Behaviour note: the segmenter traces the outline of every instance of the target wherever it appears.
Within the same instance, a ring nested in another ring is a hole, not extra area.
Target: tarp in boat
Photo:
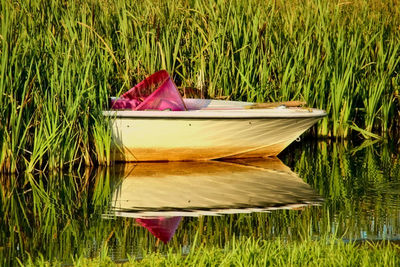
[[[182,111],[186,110],[183,100],[176,86],[170,77],[167,71],[162,70],[153,74],[145,79],[125,93],[119,98],[111,101],[111,109],[149,110],[161,110]]]
[[[175,217],[168,217],[146,218],[138,218],[137,217],[136,222],[147,229],[156,237],[165,243],[169,242],[170,240],[173,236],[182,218],[181,216],[177,216]]]

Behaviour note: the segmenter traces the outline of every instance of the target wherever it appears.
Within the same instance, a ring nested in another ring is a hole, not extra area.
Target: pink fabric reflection
[[[111,100],[111,109],[149,110],[163,110],[182,111],[186,110],[183,100],[176,86],[165,69],[153,74],[122,95],[119,99]]]
[[[182,218],[181,216],[176,216],[178,217],[168,217],[146,218],[138,218],[137,217],[136,222],[147,229],[156,237],[166,244],[166,243],[170,241],[174,234]]]

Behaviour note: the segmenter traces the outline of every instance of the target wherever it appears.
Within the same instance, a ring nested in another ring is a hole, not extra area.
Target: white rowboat
[[[188,111],[160,111],[154,110],[146,111],[116,110],[104,111],[103,114],[111,119],[112,127],[112,137],[119,148],[113,150],[113,161],[189,161],[206,160],[222,158],[240,158],[276,156],[285,148],[319,120],[326,115],[325,111],[316,109],[302,108],[289,108],[282,106],[272,108],[252,109],[252,103],[233,101],[194,99],[183,99]]]

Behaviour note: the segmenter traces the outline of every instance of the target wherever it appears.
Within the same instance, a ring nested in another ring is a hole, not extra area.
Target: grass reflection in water
[[[127,166],[116,166],[112,168],[91,170],[67,174],[55,173],[1,177],[0,198],[0,208],[3,215],[0,224],[0,257],[2,265],[16,264],[18,259],[25,263],[29,258],[71,263],[74,259],[109,255],[114,260],[126,260],[128,255],[141,258],[151,252],[167,253],[174,252],[185,254],[196,251],[195,247],[227,248],[236,242],[244,242],[249,237],[262,240],[285,243],[290,246],[320,240],[330,236],[345,240],[397,240],[400,236],[399,166],[396,151],[386,143],[366,144],[356,147],[350,144],[306,143],[296,147],[292,147],[280,158],[295,171],[287,171],[290,175],[299,176],[297,187],[285,180],[274,179],[274,186],[263,187],[268,181],[258,184],[253,180],[256,174],[269,171],[259,166],[243,167],[243,161],[239,165],[231,163],[215,163],[215,175],[219,179],[203,178],[204,166],[198,166],[196,175],[184,180],[180,178],[188,174],[188,167],[181,169],[180,173],[174,173],[173,168],[166,168],[166,173],[178,183],[188,183],[189,192],[169,192],[177,199],[184,199],[185,195],[193,201],[190,207],[173,207],[165,204],[162,208],[140,206],[118,207],[118,192],[122,194],[123,185],[129,178],[124,179]],[[163,216],[169,215],[183,216],[170,242],[166,244],[161,243],[133,217],[139,217],[144,215]],[[145,173],[156,169],[148,164],[146,168],[139,166],[130,171],[130,175],[141,175],[132,190],[139,189],[139,182],[149,183],[149,179],[163,179],[155,176],[144,178]],[[209,194],[207,200],[217,204],[202,207],[198,201],[205,193]],[[255,190],[251,198],[252,204],[245,205],[246,190]],[[232,194],[227,196],[217,190],[217,182]],[[322,197],[325,202],[319,206],[303,206],[308,203],[316,203]],[[202,187],[204,191],[197,189],[209,184],[213,184],[213,190]],[[149,193],[144,186],[136,195]],[[269,211],[271,207],[287,208],[291,209]],[[147,197],[142,204],[148,205],[151,199]],[[227,166],[234,168],[224,176]],[[265,209],[269,212],[248,212]],[[266,176],[260,175],[257,179],[266,179]],[[302,204],[294,210],[293,204]],[[238,180],[241,171],[246,173]],[[267,197],[272,192],[276,197]],[[282,176],[282,170],[278,171],[274,171]],[[162,210],[168,214],[157,213]],[[219,216],[202,216],[208,214]]]

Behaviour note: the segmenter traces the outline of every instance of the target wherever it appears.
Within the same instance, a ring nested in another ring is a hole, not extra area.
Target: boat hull
[[[183,99],[188,111],[167,111],[151,110],[147,111],[116,110],[103,112],[104,116],[109,117],[112,127],[112,137],[115,144],[112,153],[113,160],[126,162],[139,161],[193,161],[223,158],[239,158],[276,156],[286,147],[319,120],[327,114],[324,110],[301,108],[288,108],[281,106],[274,108],[255,108],[254,103],[235,101],[209,100],[205,99]]]
[[[299,118],[174,118],[138,118],[120,117],[112,120],[112,134],[117,147],[113,149],[113,160],[118,161],[130,162],[135,161],[183,161],[206,160],[221,158],[239,158],[276,156],[292,142],[319,120],[319,117]]]

